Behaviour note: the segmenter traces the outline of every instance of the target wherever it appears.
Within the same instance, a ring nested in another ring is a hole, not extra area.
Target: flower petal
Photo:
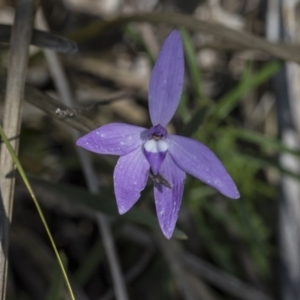
[[[118,209],[120,214],[124,214],[126,212],[136,203],[140,196],[140,192],[144,189],[147,182],[149,171],[150,166],[141,148],[138,148],[132,152],[123,156],[119,158],[114,170],[114,186],[115,194],[117,202]]]
[[[164,140],[159,140],[157,141],[153,139],[149,140],[144,143],[144,152],[147,158],[149,163],[150,163],[151,169],[154,175],[156,175],[159,171],[160,167],[163,162],[165,158],[167,153],[168,145]]]
[[[102,126],[90,132],[77,140],[76,145],[80,146],[90,151],[101,154],[124,155],[133,151],[138,147],[142,145],[144,132],[147,130],[144,128],[131,125],[119,123],[111,123]]]
[[[178,216],[179,211],[183,194],[184,186],[185,174],[175,163],[172,159],[168,153],[165,159],[161,166],[159,173],[170,183],[172,188],[169,188],[157,183],[154,183],[154,194],[157,214],[161,230],[166,237],[166,238],[170,239],[174,230]]]
[[[149,105],[150,117],[153,125],[161,124],[162,126],[166,126],[173,116],[177,108],[181,96],[184,78],[184,59],[182,41],[179,31],[175,30],[167,37],[154,66],[151,77],[149,87]]]
[[[238,199],[240,195],[235,184],[223,165],[213,152],[206,146],[195,140],[175,135],[168,135],[167,141],[169,145],[168,151],[173,159],[180,168],[190,174],[216,189],[221,193],[230,198],[234,199]]]

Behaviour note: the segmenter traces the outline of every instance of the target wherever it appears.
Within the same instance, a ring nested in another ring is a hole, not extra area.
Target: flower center
[[[167,130],[159,124],[155,126],[154,126],[148,130],[148,132],[149,136],[150,136],[155,140],[160,140],[162,138],[166,138],[167,136]]]
[[[148,130],[148,136],[150,139],[145,142],[144,145],[144,152],[148,161],[149,161],[153,174],[156,175],[158,174],[160,167],[166,156],[168,148],[168,145],[164,139],[166,138],[167,134],[167,130],[163,127],[161,125],[157,125],[155,126],[154,126]]]

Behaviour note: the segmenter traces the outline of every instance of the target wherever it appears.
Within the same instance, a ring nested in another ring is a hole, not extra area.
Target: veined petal
[[[234,199],[238,199],[240,195],[235,184],[223,165],[213,152],[206,146],[195,140],[175,135],[168,135],[168,139],[166,140],[169,145],[168,151],[173,159],[180,168],[190,174],[216,189],[221,193],[230,198]]]
[[[184,187],[185,172],[180,169],[175,163],[172,159],[168,153],[165,159],[161,166],[159,173],[171,184],[171,188],[169,188],[157,183],[154,183],[154,194],[157,214],[161,230],[166,237],[166,238],[170,239],[174,230],[178,216],[179,211],[182,199]]]
[[[144,152],[147,158],[149,163],[150,163],[151,169],[154,175],[156,175],[159,171],[160,167],[163,162],[165,158],[167,153],[168,145],[164,140],[159,140],[157,141],[153,139],[150,139],[144,143]]]
[[[177,108],[181,96],[184,78],[184,59],[182,41],[179,31],[174,30],[167,38],[159,54],[152,72],[149,87],[149,105],[150,117],[153,125],[161,124],[162,126],[166,126],[173,116]]]
[[[115,194],[117,202],[118,209],[120,214],[124,214],[136,203],[140,196],[140,192],[144,189],[147,182],[149,171],[150,166],[141,148],[138,148],[132,152],[123,156],[119,158],[114,170],[114,186]]]
[[[119,123],[111,123],[102,126],[90,132],[77,140],[76,145],[80,146],[90,151],[101,154],[124,155],[131,152],[143,144],[143,134],[147,130],[144,128],[131,125]]]

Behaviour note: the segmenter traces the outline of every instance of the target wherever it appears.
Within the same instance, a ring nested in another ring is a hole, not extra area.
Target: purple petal
[[[153,153],[145,151],[146,152],[144,152],[146,156],[149,163],[150,163],[151,169],[154,175],[157,175],[161,166],[161,165],[163,162],[167,153],[167,151],[163,152]]]
[[[114,186],[115,194],[117,202],[118,209],[120,214],[124,214],[136,203],[140,196],[140,192],[144,189],[147,182],[149,171],[150,166],[141,148],[139,148],[130,153],[120,157],[114,170]]]
[[[144,152],[147,158],[149,163],[150,163],[151,169],[154,175],[156,175],[157,174],[159,170],[161,165],[166,157],[168,145],[164,140],[160,140],[156,141],[155,139],[150,139],[144,143]]]
[[[175,30],[167,37],[154,66],[151,77],[149,87],[149,105],[150,117],[153,125],[161,124],[162,126],[166,126],[170,121],[176,111],[182,91],[184,76],[184,61],[183,48],[180,33]]]
[[[176,165],[168,153],[162,165],[159,173],[171,184],[172,188],[168,188],[157,183],[154,183],[154,194],[157,213],[158,218],[161,229],[166,238],[170,239],[174,230],[178,216],[179,211],[183,194],[184,187],[185,173]]]
[[[77,140],[76,145],[80,146],[90,151],[101,154],[124,155],[131,152],[143,144],[143,134],[147,130],[144,128],[131,125],[119,123],[111,123],[102,126],[90,132]]]
[[[167,141],[169,145],[168,151],[173,159],[180,168],[190,174],[216,189],[221,193],[230,198],[234,199],[238,199],[240,195],[235,184],[223,165],[213,152],[206,146],[195,140],[175,135],[168,135]]]

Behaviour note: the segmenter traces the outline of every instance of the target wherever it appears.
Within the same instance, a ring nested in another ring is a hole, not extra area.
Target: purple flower
[[[158,219],[163,234],[169,239],[173,232],[178,216],[183,194],[186,172],[214,188],[227,197],[236,199],[240,196],[235,184],[216,155],[207,147],[196,140],[175,135],[169,134],[165,128],[173,116],[178,105],[182,91],[184,78],[184,58],[181,38],[179,31],[173,31],[166,40],[155,64],[150,81],[149,92],[149,107],[150,115],[153,126],[149,129],[126,124],[114,123],[104,125],[83,136],[77,141],[77,145],[95,153],[118,155],[120,156],[114,170],[114,187],[119,213],[124,214],[135,204],[140,197],[140,193],[145,187],[149,176],[154,180],[154,196]]]

